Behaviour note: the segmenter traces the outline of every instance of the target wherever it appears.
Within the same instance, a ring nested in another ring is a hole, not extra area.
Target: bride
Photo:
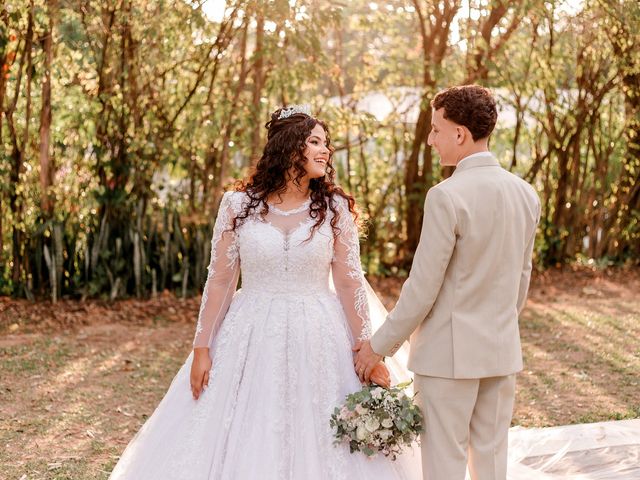
[[[111,480],[316,479],[401,479],[421,477],[417,463],[404,456],[394,462],[382,457],[370,459],[360,454],[350,454],[346,445],[334,445],[328,419],[336,406],[362,386],[353,367],[352,346],[356,340],[369,338],[371,331],[366,285],[360,264],[357,221],[353,199],[334,183],[328,127],[302,107],[295,106],[276,110],[269,121],[267,142],[252,178],[223,195],[211,242],[211,255],[192,350],[156,410],[130,442],[110,476]],[[388,370],[381,363],[376,383],[388,386],[390,379]],[[240,275],[242,288],[235,291]]]

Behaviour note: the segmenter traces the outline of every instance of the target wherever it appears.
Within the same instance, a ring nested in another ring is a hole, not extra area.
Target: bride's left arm
[[[332,277],[335,289],[347,318],[354,342],[370,339],[371,335],[371,325],[364,276],[360,261],[360,251],[358,229],[353,216],[349,210],[346,199],[338,198],[338,208],[339,218],[337,224],[339,232],[334,238],[334,255],[332,263]]]
[[[366,281],[361,267],[358,228],[350,211],[346,200],[340,199],[338,211],[339,217],[337,225],[340,231],[334,238],[334,257],[332,263],[332,277],[335,289],[347,318],[354,343],[367,340],[372,336],[370,314],[366,286]],[[375,383],[386,388],[390,387],[390,374],[384,363],[378,363],[368,378]],[[365,381],[362,372],[356,372],[362,381]]]

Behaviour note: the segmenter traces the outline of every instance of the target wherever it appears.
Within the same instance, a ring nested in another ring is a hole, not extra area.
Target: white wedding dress
[[[329,420],[334,408],[362,386],[354,371],[351,347],[354,338],[368,338],[371,332],[365,281],[360,264],[357,229],[344,199],[337,197],[339,235],[333,237],[331,210],[321,227],[310,236],[314,220],[309,216],[310,200],[296,210],[282,211],[271,205],[265,218],[254,214],[233,232],[228,230],[247,197],[243,192],[225,192],[211,241],[211,256],[193,346],[209,346],[213,364],[209,384],[197,401],[192,398],[189,378],[193,352],[188,356],[156,410],[130,442],[110,476],[110,480],[229,480],[278,479],[300,480],[421,479],[419,451],[411,451],[394,462],[382,456],[369,459],[360,453],[350,454],[347,445],[334,445]],[[235,291],[241,271],[242,286]]]
[[[330,210],[323,225],[310,237],[314,221],[309,214],[310,202],[293,211],[282,212],[272,205],[265,219],[255,214],[233,232],[227,231],[247,196],[242,192],[225,193],[211,239],[211,256],[193,346],[209,346],[213,364],[208,388],[194,401],[190,388],[191,353],[174,378],[159,406],[130,442],[113,471],[109,480],[295,480],[422,479],[419,449],[414,448],[394,462],[383,457],[368,459],[360,453],[350,454],[347,446],[334,444],[329,419],[334,407],[343,402],[345,396],[362,388],[353,368],[351,346],[354,338],[368,338],[372,327],[380,326],[387,312],[367,284],[360,267],[358,234],[345,200],[338,203],[340,234],[334,239]],[[508,480],[628,480],[640,478],[640,420],[535,429],[512,429],[510,436]],[[406,368],[407,350],[405,346],[387,361],[394,384],[411,378]],[[242,289],[235,291],[241,270]]]

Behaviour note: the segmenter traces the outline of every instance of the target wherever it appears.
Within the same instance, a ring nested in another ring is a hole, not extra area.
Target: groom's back
[[[465,260],[457,267],[463,277],[472,280],[481,280],[486,289],[490,286],[499,287],[504,297],[507,292],[506,287],[517,287],[510,292],[516,295],[527,243],[536,226],[539,201],[533,188],[521,179],[498,166],[488,166],[471,168],[460,171],[440,187],[446,189],[452,199],[457,217],[457,240],[454,252],[458,261]],[[472,281],[468,284],[468,288],[481,288]],[[508,294],[508,300],[516,301]]]
[[[510,374],[522,369],[522,364],[518,325],[518,314],[528,286],[530,267],[530,242],[534,236],[539,212],[539,201],[533,188],[521,179],[501,168],[491,154],[462,161],[451,178],[434,187],[443,190],[451,200],[455,211],[456,241],[440,292],[428,318],[412,338],[412,353],[424,352],[426,359],[415,359],[414,364],[430,365],[423,374],[456,378],[477,378]]]

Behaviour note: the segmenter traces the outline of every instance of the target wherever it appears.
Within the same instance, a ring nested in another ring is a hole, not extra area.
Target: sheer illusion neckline
[[[288,210],[284,210],[279,208],[271,203],[267,202],[269,209],[274,213],[285,216],[293,215],[304,211],[308,208],[311,203],[311,198],[306,199],[301,205],[293,209]]]

